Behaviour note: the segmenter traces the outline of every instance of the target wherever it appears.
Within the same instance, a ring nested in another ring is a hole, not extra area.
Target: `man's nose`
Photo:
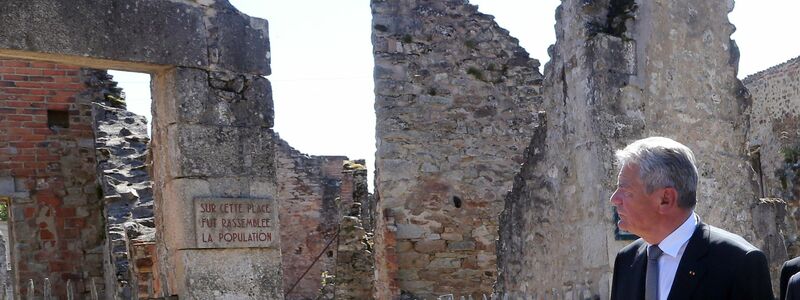
[[[612,205],[617,206],[621,203],[621,201],[618,196],[618,192],[616,190],[611,196],[609,200]]]

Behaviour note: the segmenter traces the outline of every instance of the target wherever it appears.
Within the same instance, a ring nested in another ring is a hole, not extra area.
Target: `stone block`
[[[193,248],[197,247],[194,226],[195,222],[192,207],[192,202],[195,197],[208,197],[213,195],[208,181],[200,179],[174,179],[166,183],[163,192],[163,198],[159,204],[164,224],[160,228],[164,228],[163,236],[169,248],[176,249],[182,249]]]
[[[15,187],[14,178],[10,176],[2,176],[4,177],[0,177],[0,194],[3,195],[7,195],[11,194],[15,192]]]
[[[431,253],[443,251],[446,249],[446,241],[442,240],[422,240],[415,243],[414,248],[417,252],[426,253]]]
[[[452,269],[461,267],[461,259],[457,258],[449,258],[439,257],[434,259],[428,264],[427,268],[432,269]]]
[[[410,224],[396,224],[397,231],[396,236],[397,239],[418,239],[422,238],[427,231],[424,227],[416,225]]]
[[[397,262],[400,267],[404,269],[407,268],[422,268],[429,264],[430,260],[427,254],[422,254],[411,251],[413,252],[399,253],[397,256]]]
[[[448,243],[447,248],[448,250],[459,251],[475,250],[476,246],[475,242],[471,241],[454,241]]]
[[[167,156],[164,161],[167,165],[167,172],[171,178],[194,177],[221,177],[248,176],[275,178],[274,155],[270,129],[258,127],[253,128],[221,126],[191,125],[177,124],[167,127]]]
[[[176,68],[156,76],[156,93],[159,100],[155,102],[157,114],[164,124],[180,123],[248,127],[253,126],[272,127],[274,117],[271,86],[268,80],[260,76],[250,76],[219,72],[208,72],[203,70],[191,68]]]
[[[204,20],[205,13],[201,7],[173,1],[140,0],[132,1],[113,0],[109,1],[99,1],[83,0],[67,2],[52,0],[12,0],[0,2],[0,11],[4,12],[3,24],[0,28],[0,48],[27,51],[48,53],[165,65],[200,67],[208,65],[208,53]]]
[[[179,250],[177,259],[179,271],[177,281],[183,283],[178,286],[184,289],[178,291],[181,299],[283,299],[282,282],[282,272],[280,251],[276,249],[207,249],[205,250]]]
[[[215,13],[209,16],[210,21],[208,43],[209,62],[214,69],[228,70],[240,73],[267,75],[271,74],[270,65],[270,47],[268,37],[268,24],[266,20],[249,17],[240,13],[230,4],[222,4],[218,2],[215,6]]]

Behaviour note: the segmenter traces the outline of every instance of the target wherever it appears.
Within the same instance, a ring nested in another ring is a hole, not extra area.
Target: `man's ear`
[[[676,208],[678,207],[678,194],[676,189],[672,187],[665,187],[659,192],[661,193],[660,197],[660,201],[659,205],[661,209],[665,209]]]

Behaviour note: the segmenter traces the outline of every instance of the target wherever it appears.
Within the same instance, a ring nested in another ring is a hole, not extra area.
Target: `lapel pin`
[[[689,271],[689,275],[692,276],[694,276],[696,273],[693,271]]]

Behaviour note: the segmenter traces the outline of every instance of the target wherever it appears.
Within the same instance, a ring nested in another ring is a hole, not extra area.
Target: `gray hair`
[[[678,206],[684,208],[693,208],[696,203],[696,191],[698,179],[698,174],[693,153],[688,147],[671,139],[663,137],[651,137],[635,141],[621,150],[616,151],[615,155],[620,168],[634,164],[639,166],[639,175],[649,194],[658,188],[671,187],[676,189],[678,193]]]

